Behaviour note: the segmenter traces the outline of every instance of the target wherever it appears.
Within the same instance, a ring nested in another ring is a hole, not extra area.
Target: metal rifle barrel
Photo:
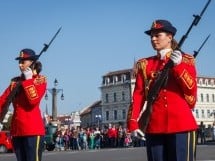
[[[192,23],[188,29],[185,35],[184,34],[178,44],[178,45],[180,48],[183,44],[185,40],[188,36],[188,35],[190,32],[193,26],[197,26],[202,16],[209,5],[211,1],[212,0],[208,0],[208,1],[203,9],[200,14],[201,15],[193,15],[194,17],[194,19]]]

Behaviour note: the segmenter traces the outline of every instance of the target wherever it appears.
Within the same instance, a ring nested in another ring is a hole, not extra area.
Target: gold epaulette
[[[195,64],[195,60],[193,56],[188,54],[183,54],[182,62],[183,62],[190,65],[194,65]]]
[[[136,64],[136,70],[137,68],[136,73],[140,68],[143,72],[143,75],[146,76],[145,69],[146,71],[146,66],[148,63],[148,61],[147,60],[143,58],[143,59],[138,60]]]
[[[29,99],[32,100],[37,99],[39,96],[37,91],[35,85],[38,85],[46,83],[46,77],[41,75],[37,75],[34,80],[34,85],[30,85],[25,87],[25,89],[27,93]]]
[[[20,79],[20,77],[15,77],[11,79],[11,82],[18,82]]]
[[[34,83],[36,85],[42,84],[47,82],[47,78],[45,76],[39,75],[35,78]]]
[[[11,79],[10,86],[10,90],[12,91],[16,84],[20,79],[20,77],[15,77]]]
[[[148,80],[146,71],[146,67],[148,64],[148,60],[144,58],[142,59],[140,59],[137,63],[137,70],[138,68],[137,72],[140,68],[142,71],[144,79],[144,83],[145,87],[144,86],[145,90],[145,98],[146,98],[148,94],[148,89],[150,88],[148,88],[150,84],[150,82],[152,81]]]

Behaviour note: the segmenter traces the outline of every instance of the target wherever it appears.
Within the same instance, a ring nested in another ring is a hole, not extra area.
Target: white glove
[[[24,75],[26,80],[31,79],[32,79],[33,75],[32,69],[29,67],[28,67],[22,72]]]
[[[173,62],[175,66],[181,63],[182,59],[182,53],[178,50],[174,50],[171,55],[170,58]]]
[[[144,133],[139,129],[134,130],[132,133],[134,134],[132,135],[142,140],[146,140],[145,137]]]

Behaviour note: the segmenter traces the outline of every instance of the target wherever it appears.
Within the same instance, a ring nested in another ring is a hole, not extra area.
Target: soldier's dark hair
[[[174,50],[178,49],[178,43],[173,37],[172,41],[171,48]]]
[[[38,75],[42,70],[42,63],[40,61],[36,61],[34,65],[34,68],[36,71]]]

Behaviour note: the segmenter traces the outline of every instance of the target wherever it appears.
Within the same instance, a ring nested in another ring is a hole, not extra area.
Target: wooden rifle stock
[[[21,81],[17,81],[16,84],[16,85],[12,90],[8,96],[6,102],[3,104],[2,111],[0,114],[0,123],[4,120],[5,116],[7,113],[9,109],[9,107],[11,103],[15,97],[16,95],[19,91],[21,87]],[[50,44],[44,44],[44,46],[40,53],[38,55],[37,59],[33,61],[32,65],[30,66],[33,67],[33,66],[42,54],[44,52],[46,52],[49,47],[60,31],[61,29],[61,27],[60,27],[49,43]]]

